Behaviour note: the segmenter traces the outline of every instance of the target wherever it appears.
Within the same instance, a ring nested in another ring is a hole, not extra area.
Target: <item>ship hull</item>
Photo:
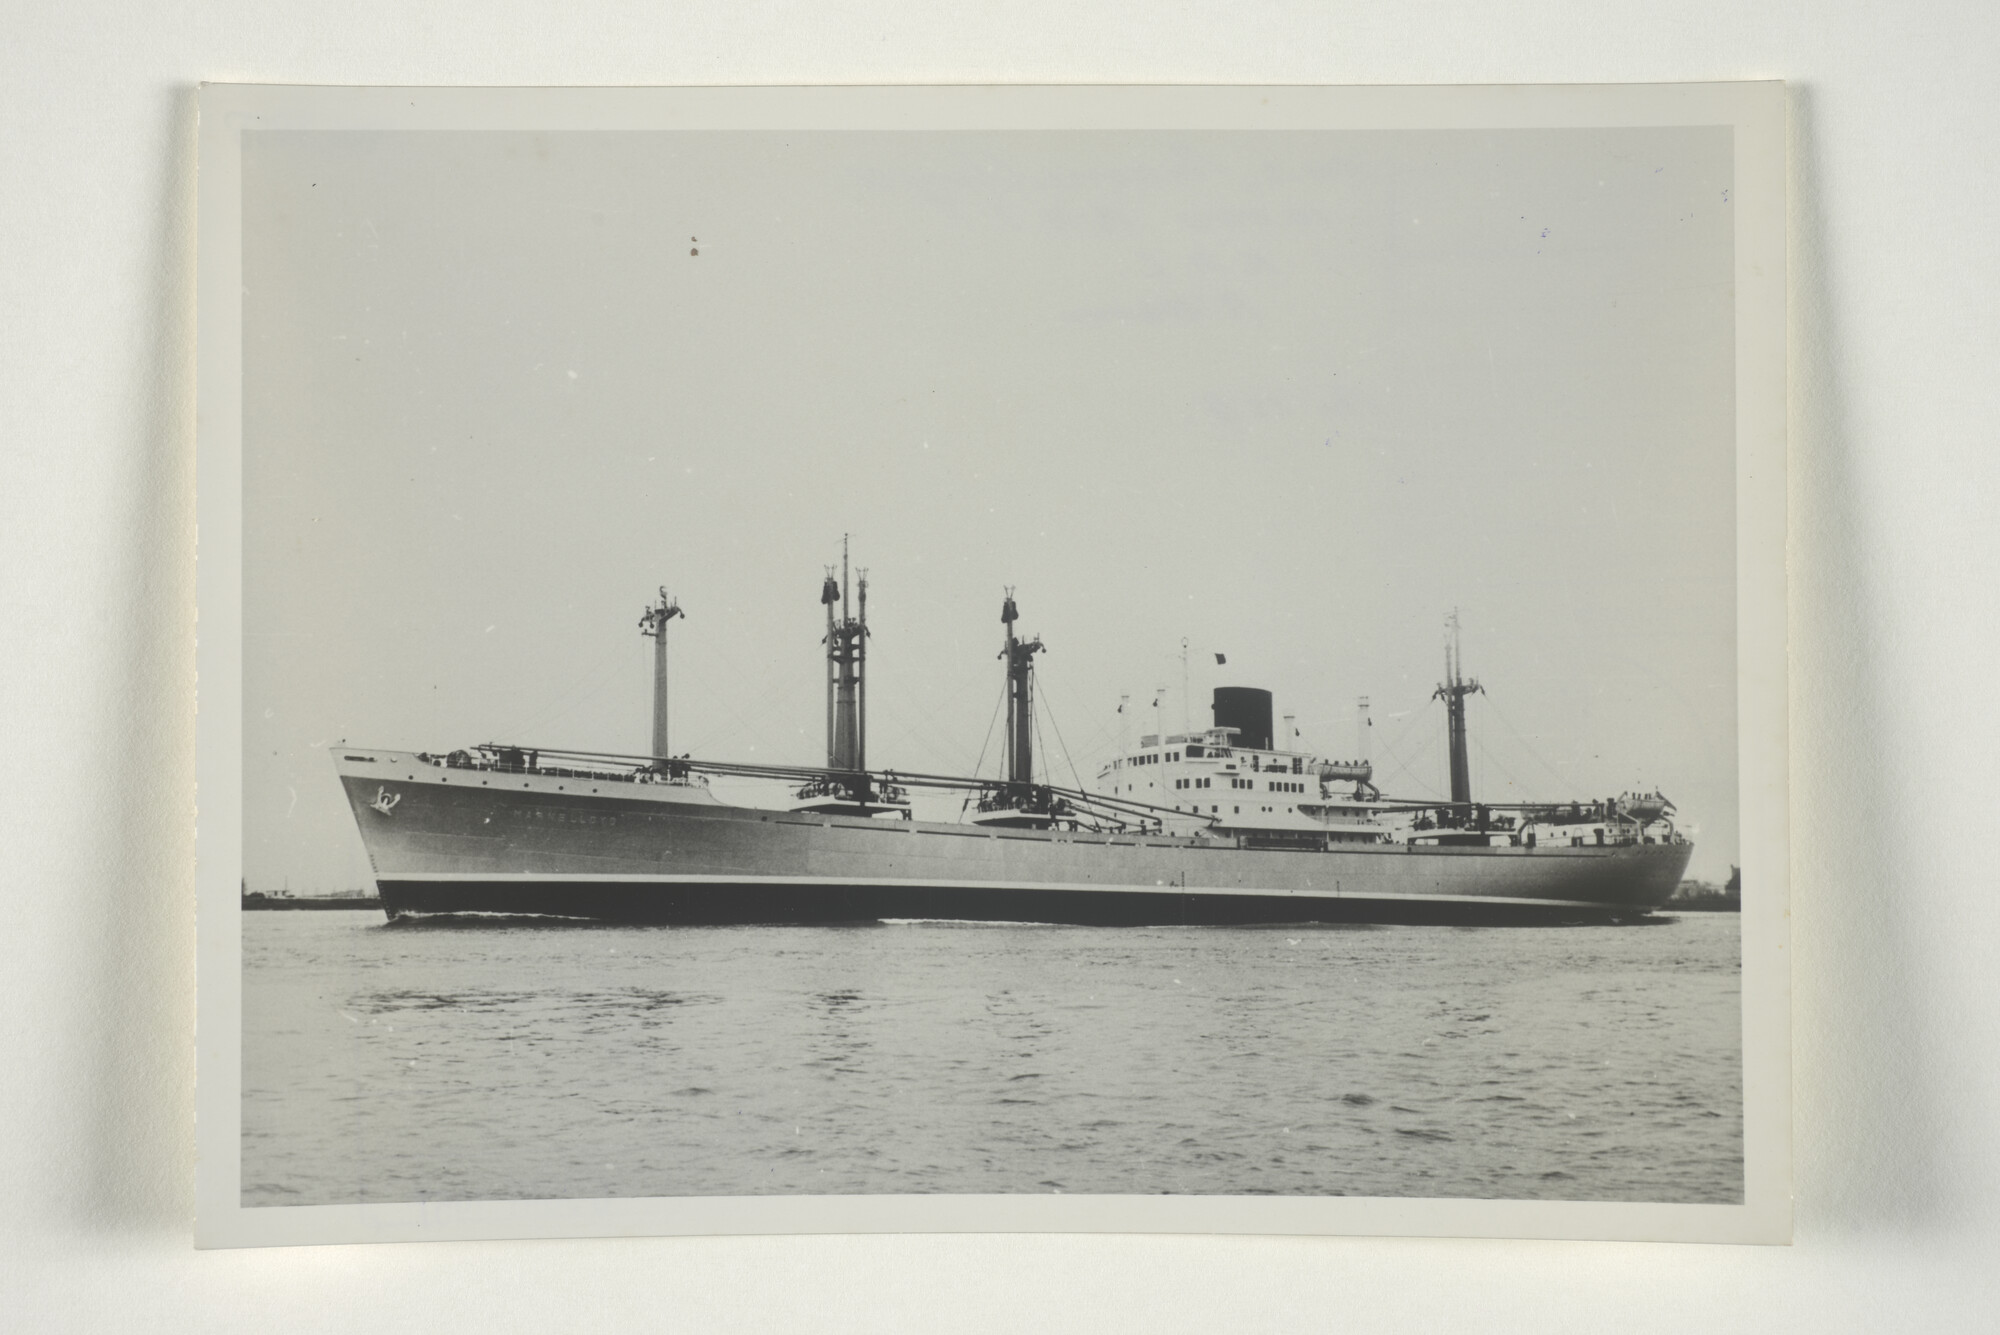
[[[519,915],[613,922],[680,924],[849,924],[908,919],[1058,923],[1103,926],[1348,923],[1610,923],[1641,918],[1662,904],[1680,881],[1692,848],[1684,842],[1556,848],[1335,845],[1319,850],[1239,848],[1235,840],[1005,829],[764,810],[718,803],[702,789],[490,771],[447,770],[399,753],[368,751],[336,756],[386,912],[392,919],[433,915]]]

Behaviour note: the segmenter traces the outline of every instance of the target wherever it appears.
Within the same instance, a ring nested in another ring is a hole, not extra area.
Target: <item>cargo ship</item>
[[[1017,633],[1020,609],[1010,588],[1002,601],[1005,726],[998,774],[985,778],[871,769],[866,756],[867,575],[852,579],[844,559],[825,575],[826,765],[774,766],[672,756],[668,735],[668,628],[681,609],[663,590],[639,621],[655,648],[651,754],[615,755],[492,742],[441,754],[339,744],[332,750],[388,919],[485,916],[682,925],[847,924],[924,920],[1124,926],[1381,923],[1520,924],[1620,923],[1647,919],[1677,888],[1692,852],[1665,797],[1649,792],[1548,805],[1476,802],[1467,754],[1466,699],[1484,688],[1463,674],[1454,617],[1435,698],[1446,708],[1450,800],[1400,800],[1378,790],[1369,759],[1312,755],[1273,735],[1272,693],[1257,687],[1216,688],[1210,727],[1144,734],[1100,767],[1093,790],[1056,785],[1036,763],[1035,658],[1044,645]],[[911,800],[918,789],[963,792],[958,820],[919,819]],[[712,790],[718,780],[758,781],[783,799],[764,806],[724,800]]]

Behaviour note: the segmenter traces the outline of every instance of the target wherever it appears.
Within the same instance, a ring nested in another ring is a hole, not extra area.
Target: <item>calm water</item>
[[[1727,1202],[1742,1194],[1738,917],[1707,913],[1640,928],[1112,929],[911,924],[858,928],[387,927],[374,912],[245,914],[243,1191],[246,1204],[772,1193],[1278,1193]]]

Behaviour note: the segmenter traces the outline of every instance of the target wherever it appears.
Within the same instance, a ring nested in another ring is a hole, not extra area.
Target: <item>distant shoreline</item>
[[[1722,884],[1690,879],[1682,883],[1662,907],[1666,912],[1741,912],[1741,886],[1740,869],[1732,866],[1730,878]]]
[[[381,900],[375,896],[311,896],[267,895],[261,892],[249,892],[242,895],[241,906],[243,910],[381,910]]]

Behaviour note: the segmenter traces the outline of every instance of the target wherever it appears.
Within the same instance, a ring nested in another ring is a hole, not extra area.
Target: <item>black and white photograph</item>
[[[203,1143],[234,1241],[336,1209],[505,1203],[1022,1197],[1565,1206],[1692,1207],[1659,1223],[1524,1214],[1500,1232],[1783,1237],[1783,982],[1759,983],[1783,920],[1783,322],[1745,323],[1745,273],[1782,285],[1783,248],[1741,220],[1746,193],[1768,211],[1779,167],[1745,150],[1744,117],[1783,117],[1770,85],[1726,115],[1605,112],[1320,117],[1095,115],[1026,89],[1012,124],[970,92],[898,125],[794,110],[559,120],[519,101],[321,117],[308,90],[219,90],[238,208],[204,231],[203,272],[240,291],[231,363],[203,362],[203,399],[227,386],[233,491],[202,496],[241,521],[217,549],[241,582],[219,632],[241,680],[203,703],[205,764],[234,768],[232,816],[204,829],[204,1004],[231,1007],[224,1126]],[[1327,1231],[1481,1231],[1437,1217],[1344,1214]]]

